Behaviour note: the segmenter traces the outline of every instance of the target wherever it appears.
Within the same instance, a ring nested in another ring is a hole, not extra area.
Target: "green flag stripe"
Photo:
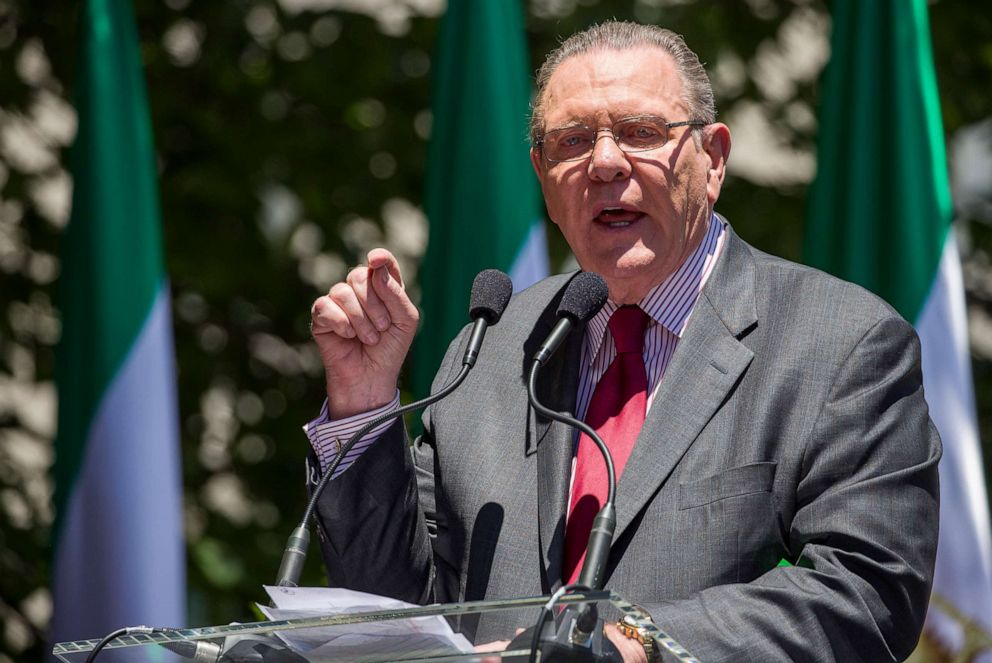
[[[920,92],[923,106],[922,111],[927,133],[925,141],[931,152],[930,159],[923,163],[931,167],[930,181],[932,183],[939,219],[945,223],[944,236],[939,243],[938,251],[942,252],[953,217],[953,206],[949,181],[942,118],[939,101],[939,94],[929,34],[929,25],[926,2],[916,1],[912,3],[914,28],[911,33],[917,38],[915,51],[917,59],[915,71],[919,72]]]
[[[442,21],[437,58],[439,70],[434,80],[434,128],[429,150],[429,171],[426,202],[432,233],[425,269],[430,270],[431,258],[473,266],[486,257],[499,267],[508,268],[520,248],[523,237],[538,215],[537,186],[529,165],[526,126],[529,98],[529,85],[520,11],[516,2],[480,3],[454,0]],[[435,225],[443,231],[435,234]]]
[[[83,456],[87,431],[104,392],[126,356],[151,309],[155,294],[164,282],[153,144],[136,31],[128,0],[90,0],[81,14],[81,52],[75,94],[79,129],[69,160],[74,179],[71,219],[62,240],[62,273],[59,290],[63,334],[58,351],[56,377],[59,388],[59,421],[54,472],[56,514],[62,513]]]
[[[470,288],[475,274],[488,267],[509,270],[541,213],[538,187],[529,162],[527,131],[530,87],[521,8],[518,1],[484,2],[452,0],[441,22],[434,63],[432,136],[428,151],[425,206],[430,225],[429,244],[420,274],[423,318],[414,358],[415,392],[425,395],[449,340],[466,323]]]
[[[929,57],[925,4],[900,0],[869,2],[842,0],[835,3],[831,58],[822,84],[817,176],[810,193],[805,250],[806,262],[871,289],[891,303],[906,319],[916,320],[932,284],[950,220],[950,209],[934,72]]]
[[[869,287],[889,300],[918,330],[921,342],[923,383],[931,416],[944,444],[941,462],[940,538],[934,577],[934,594],[944,596],[939,610],[953,601],[955,610],[988,624],[992,598],[988,516],[968,358],[966,320],[960,266],[950,226],[952,210],[936,80],[930,44],[926,0],[835,0],[833,49],[823,84],[817,179],[811,193],[806,251],[810,262]],[[931,611],[928,615],[928,626],[950,642],[959,629]]]

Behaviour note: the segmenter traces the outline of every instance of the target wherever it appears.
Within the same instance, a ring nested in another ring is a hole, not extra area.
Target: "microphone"
[[[308,524],[321,494],[340,463],[357,441],[374,428],[387,421],[395,419],[411,411],[425,407],[446,397],[462,383],[476,362],[488,327],[497,324],[506,308],[512,293],[512,282],[506,274],[498,270],[488,269],[479,273],[473,283],[470,302],[470,316],[474,321],[460,371],[452,380],[435,394],[375,418],[358,430],[342,447],[336,458],[327,469],[312,494],[300,523],[293,531],[288,539],[277,575],[276,585],[297,587],[306,557],[310,539]]]
[[[603,456],[607,471],[608,490],[604,505],[593,520],[584,563],[576,585],[594,590],[601,589],[616,524],[615,498],[616,484],[614,463],[609,449],[597,433],[586,423],[568,415],[549,409],[538,401],[536,387],[539,370],[550,359],[577,324],[588,322],[606,303],[608,296],[608,286],[600,275],[589,272],[581,272],[568,284],[557,311],[558,321],[535,355],[528,380],[528,398],[535,411],[548,418],[584,432],[597,446]],[[585,660],[590,654],[597,661],[613,660],[614,648],[601,637],[601,631],[596,628],[600,622],[595,603],[590,603],[576,615],[570,616],[551,640],[545,640],[544,648],[549,652],[572,657],[564,660]],[[545,610],[531,635],[521,634],[517,640],[531,639],[531,660],[534,660],[541,641]]]
[[[593,589],[601,589],[603,576],[616,523],[614,500],[616,483],[613,460],[608,448],[596,432],[583,421],[549,409],[539,402],[536,395],[536,382],[538,371],[555,352],[577,323],[585,323],[597,314],[608,298],[608,287],[603,277],[591,272],[582,272],[575,277],[566,288],[557,312],[558,321],[536,354],[532,365],[528,387],[528,397],[535,410],[544,416],[582,431],[595,443],[603,455],[607,470],[608,492],[604,505],[593,521],[585,560],[577,584]]]
[[[469,315],[475,321],[463,359],[463,365],[474,367],[488,326],[494,326],[499,322],[512,294],[512,282],[507,274],[495,269],[488,269],[479,273],[474,280],[471,293]]]
[[[608,297],[608,286],[601,276],[592,272],[581,272],[568,283],[557,312],[558,321],[535,355],[535,361],[542,366],[555,352],[577,323],[586,323],[603,307]]]

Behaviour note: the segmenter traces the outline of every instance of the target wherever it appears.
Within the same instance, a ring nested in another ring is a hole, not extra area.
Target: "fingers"
[[[506,649],[510,642],[509,640],[499,640],[477,645],[474,647],[474,651],[478,653],[497,652],[503,651]]]
[[[371,250],[367,255],[368,265],[371,270],[376,270],[385,267],[390,273],[393,278],[398,282],[401,287],[405,287],[401,274],[399,264],[397,260],[389,250],[382,248],[377,248]]]
[[[354,287],[347,283],[338,283],[331,288],[327,297],[340,308],[347,318],[349,323],[355,334],[365,345],[373,345],[379,342],[379,333],[363,306]]]
[[[389,312],[370,283],[370,279],[375,277],[373,270],[367,267],[358,267],[351,271],[346,280],[366,317],[370,320],[374,328],[379,332],[385,331],[391,324]]]
[[[647,663],[647,656],[643,646],[638,641],[628,638],[620,632],[615,624],[609,623],[604,625],[604,633],[614,645],[620,654],[622,659],[625,663]]]
[[[406,331],[415,331],[419,313],[406,293],[398,262],[390,252],[384,249],[374,249],[368,253],[369,267],[373,289],[389,313],[392,323]]]
[[[327,295],[319,298],[315,301],[311,310],[311,330],[314,335],[333,333],[345,338],[359,338],[366,346],[378,343],[381,334],[394,325],[404,332],[415,331],[419,313],[405,292],[398,263],[393,255],[385,249],[375,249],[368,254],[369,265],[357,267],[349,272],[345,281],[332,286]]]
[[[479,653],[489,653],[500,652],[505,651],[510,642],[509,640],[498,640],[474,646],[474,652]],[[482,663],[500,663],[502,657],[496,656],[484,656],[477,659]]]
[[[355,338],[356,334],[347,315],[329,296],[325,295],[317,299],[314,303],[311,310],[311,333],[315,336],[326,334],[335,334],[344,338]]]
[[[388,312],[373,292],[373,301],[369,303],[364,293],[368,290],[367,283],[362,284],[360,278],[356,278],[353,283],[340,283],[333,285],[328,294],[317,299],[311,308],[311,331],[314,336],[331,333],[348,339],[358,337],[363,343],[371,345],[378,342],[380,325],[384,328],[389,326]]]

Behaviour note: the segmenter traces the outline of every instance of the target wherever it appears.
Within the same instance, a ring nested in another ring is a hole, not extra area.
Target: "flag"
[[[87,0],[81,14],[81,46],[75,94],[79,131],[69,159],[74,182],[70,221],[62,240],[62,266],[59,294],[63,328],[55,363],[59,405],[54,471],[56,520],[53,530],[53,642],[98,637],[126,625],[183,626],[185,622],[185,570],[175,374],[169,292],[163,264],[153,145],[135,24],[129,0]]]
[[[548,264],[539,188],[530,164],[527,125],[531,85],[522,14],[518,0],[499,1],[451,0],[441,22],[433,66],[433,117],[426,176],[425,210],[429,220],[428,248],[420,270],[422,323],[413,362],[415,392],[425,396],[449,341],[468,321],[469,294],[474,276],[483,269],[496,268],[508,272],[517,292],[547,275]]]
[[[942,437],[944,452],[940,465],[940,528],[936,571],[928,627],[945,646],[962,646],[962,629],[938,608],[943,600],[986,630],[992,632],[992,554],[988,508],[974,404],[961,267],[951,222],[952,210],[937,86],[930,44],[926,0],[834,1],[832,51],[822,84],[817,176],[810,192],[805,254],[808,263],[868,288],[886,299],[915,327],[921,339],[924,387],[932,418]],[[992,651],[980,660],[992,661]]]

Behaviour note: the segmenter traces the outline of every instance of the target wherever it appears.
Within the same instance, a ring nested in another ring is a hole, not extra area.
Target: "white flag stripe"
[[[549,270],[544,222],[537,219],[531,227],[508,272],[513,284],[513,292],[519,292],[548,276]]]
[[[959,257],[954,232],[950,231],[947,236],[937,277],[916,326],[921,339],[924,386],[931,417],[940,433],[943,445],[943,456],[940,463],[940,532],[934,584],[934,592],[947,599],[960,610],[992,631],[992,538],[975,409],[968,345],[964,290]],[[961,646],[962,634],[946,620],[931,616],[931,625],[937,628],[944,642],[956,646]],[[992,652],[977,659],[985,663],[992,663]]]
[[[55,607],[51,632],[63,640],[103,637],[111,623],[114,627],[142,624],[172,627],[185,627],[185,565],[175,373],[168,287],[163,283],[147,319],[117,375],[112,379],[96,412],[87,439],[80,470],[67,501],[62,530],[58,535],[53,582]]]

